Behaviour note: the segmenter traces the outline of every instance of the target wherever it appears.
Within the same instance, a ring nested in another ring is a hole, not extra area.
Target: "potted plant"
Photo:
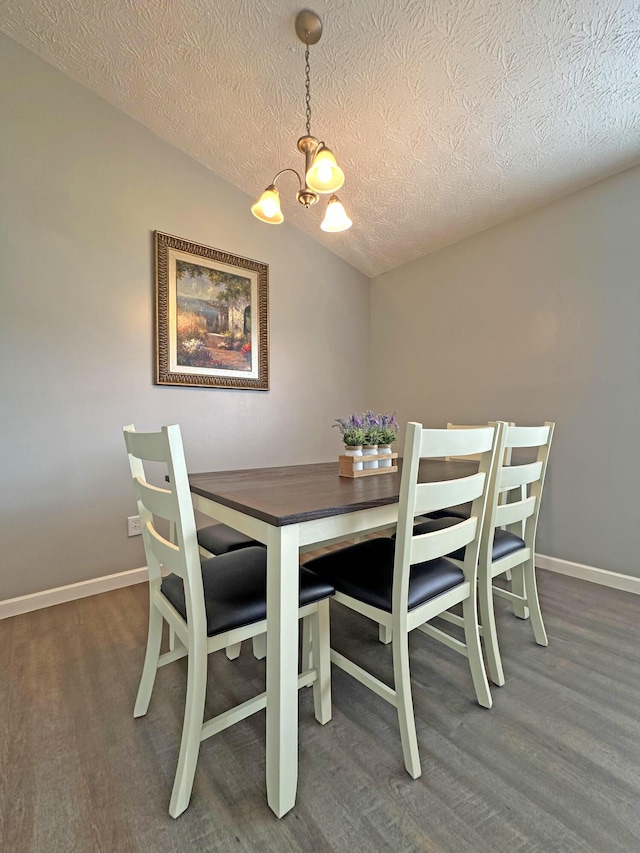
[[[379,422],[378,443],[378,457],[391,456],[391,443],[397,439],[398,425],[395,413],[391,415],[385,413],[377,416]],[[391,458],[379,458],[379,467],[392,467],[392,462]]]
[[[338,418],[334,425],[339,428],[345,448],[344,455],[356,457],[363,455],[363,444],[365,437],[365,431],[363,418],[353,413],[347,418]],[[354,470],[362,470],[363,466],[363,462],[354,462]]]
[[[368,410],[363,416],[365,434],[363,448],[363,455],[378,455],[378,446],[380,435],[380,426],[379,417],[372,410]],[[373,461],[364,462],[364,469],[371,469],[378,468],[378,460]]]

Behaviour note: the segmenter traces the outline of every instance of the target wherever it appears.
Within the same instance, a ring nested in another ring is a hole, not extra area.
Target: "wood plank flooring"
[[[541,853],[552,851],[611,853],[640,851],[640,597],[540,571],[541,599],[551,646],[546,650],[535,645],[529,625],[512,617],[506,602],[498,602],[498,620],[507,684],[495,690],[491,712],[477,706],[465,660],[424,635],[412,634],[412,677],[423,776],[414,782],[404,771],[395,710],[339,670],[333,674],[333,720],[323,728],[314,721],[310,689],[300,695],[300,776],[296,808],[279,822],[266,806],[264,774],[264,712],[203,743],[190,808],[177,820],[170,819],[167,808],[177,758],[185,689],[185,661],[160,669],[148,716],[134,721],[132,712],[146,639],[147,589],[143,584],[0,621],[0,849],[9,853],[163,853],[167,851],[319,851],[399,851]],[[240,659],[230,662],[221,652],[211,657],[207,710],[213,713],[262,689],[264,670],[245,643]],[[391,651],[378,643],[376,625],[332,604],[333,644],[386,680],[391,678]]]

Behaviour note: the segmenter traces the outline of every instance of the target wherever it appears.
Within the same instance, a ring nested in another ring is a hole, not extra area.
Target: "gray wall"
[[[630,171],[373,280],[370,327],[368,279],[292,228],[263,226],[248,214],[249,198],[5,37],[0,35],[0,261],[0,448],[2,452],[0,600],[144,565],[141,540],[126,538],[125,517],[134,513],[120,428],[131,420],[141,429],[180,421],[192,471],[333,459],[340,448],[331,424],[335,416],[372,405],[430,425],[504,418],[530,424],[550,418],[558,423],[541,521],[538,550],[550,555],[638,576],[639,507],[635,487],[640,478],[636,433],[640,410],[639,361],[640,169]],[[156,229],[267,262],[270,266],[271,389],[268,393],[153,386],[152,230]]]
[[[640,577],[640,526],[638,428],[640,412],[640,232],[640,168],[636,168],[377,278],[372,281],[372,401],[379,408],[396,408],[402,421],[416,420],[432,426],[503,419],[529,425],[551,419],[557,423],[540,523],[537,550],[548,555]]]
[[[94,95],[62,75],[4,36],[0,36],[0,250],[2,278],[0,289],[0,439],[2,455],[0,600],[145,565],[141,539],[127,539],[125,517],[135,513],[120,427],[128,421],[145,430],[176,421],[182,425],[188,464],[193,471],[335,459],[341,446],[331,424],[336,416],[367,405],[369,326],[369,280],[293,228],[264,226],[249,214],[250,199]],[[153,300],[152,231],[156,229],[270,264],[271,391],[267,392],[161,387],[153,385]]]

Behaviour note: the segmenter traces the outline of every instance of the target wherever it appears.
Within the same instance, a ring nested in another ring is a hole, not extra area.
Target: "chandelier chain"
[[[307,135],[311,137],[311,132],[310,128],[311,124],[311,107],[310,84],[310,74],[309,51],[309,46],[307,43],[305,51],[305,62],[306,84],[306,93],[305,97],[306,105],[306,125]]]

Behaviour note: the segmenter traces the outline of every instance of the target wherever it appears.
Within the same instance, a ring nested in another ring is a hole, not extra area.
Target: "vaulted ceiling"
[[[311,47],[312,132],[333,149],[347,177],[339,194],[355,225],[347,232],[329,235],[319,229],[325,203],[306,210],[295,202],[296,178],[285,176],[279,181],[285,218],[371,277],[640,162],[640,2],[633,0],[312,0],[311,7],[324,20],[322,41]],[[248,194],[246,210],[280,169],[304,165],[295,143],[305,131],[304,48],[293,31],[299,0],[7,0],[0,0],[0,26],[7,34]]]

